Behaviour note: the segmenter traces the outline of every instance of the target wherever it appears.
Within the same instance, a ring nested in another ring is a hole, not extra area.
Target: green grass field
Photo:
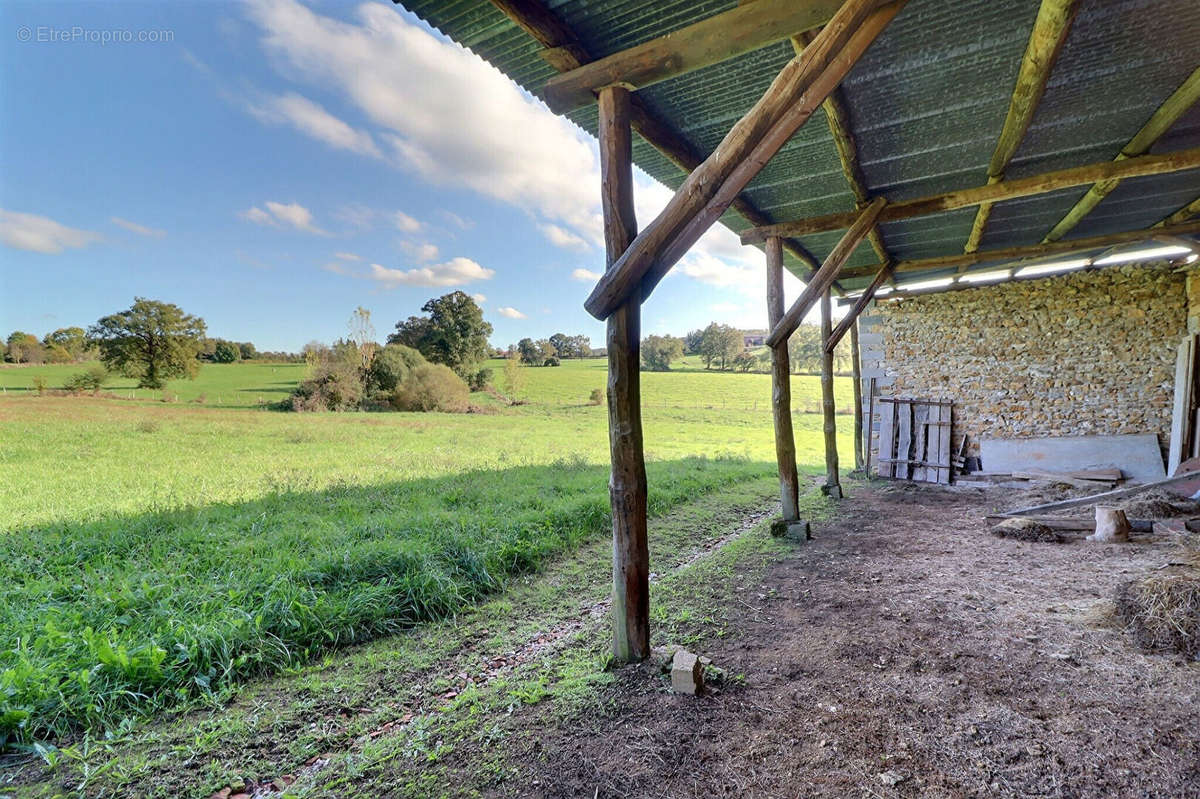
[[[591,390],[604,385],[604,361],[586,359],[555,368],[527,369],[526,405],[477,414],[297,414],[216,406],[212,397],[227,395],[246,407],[273,386],[278,398],[302,375],[303,367],[242,364],[203,367],[198,381],[171,383],[181,402],[164,404],[143,391],[134,399],[46,396],[28,390],[36,373],[70,375],[72,367],[0,369],[0,564],[0,737],[12,744],[117,728],[155,709],[224,696],[246,677],[306,662],[316,654],[455,611],[550,558],[608,531],[606,411],[585,403]],[[773,473],[773,443],[765,375],[682,372],[644,375],[646,444],[653,515],[706,492]],[[819,414],[796,415],[796,439],[803,468],[815,470],[822,461]],[[816,409],[819,387],[813,376],[793,380],[794,407]],[[849,458],[850,416],[841,416],[842,447]],[[841,380],[838,405],[849,407],[849,383]],[[204,406],[183,401],[206,393]]]

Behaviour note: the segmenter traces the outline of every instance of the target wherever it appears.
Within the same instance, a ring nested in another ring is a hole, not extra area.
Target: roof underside
[[[1038,0],[911,0],[841,83],[868,192],[895,201],[982,185],[1005,117],[1016,77],[1039,6]],[[1166,98],[1196,69],[1200,24],[1196,0],[1083,0],[1023,143],[1006,172],[1013,178],[1114,158]],[[783,42],[638,91],[638,96],[699,153],[711,153],[731,127],[755,103],[794,53],[789,43]],[[749,185],[744,194],[775,223],[854,209],[854,203],[821,111],[808,122]],[[545,0],[545,4],[570,26],[593,57],[601,58],[736,6],[736,0]],[[556,72],[539,54],[541,46],[486,0],[402,0],[406,8],[487,60],[535,95]],[[1200,195],[1200,169],[1169,175],[1126,180],[1064,238],[1070,239],[1148,227]],[[980,249],[1036,244],[1087,190],[1087,186],[996,204]],[[884,240],[896,261],[962,253],[975,215],[974,207],[881,225]],[[633,160],[647,173],[674,189],[680,185],[684,173],[636,135]],[[1200,146],[1200,107],[1193,107],[1151,149],[1156,153]],[[807,236],[802,241],[819,258],[826,255],[841,235],[840,231]],[[595,105],[568,114],[583,129],[596,133]],[[860,245],[847,266],[867,266],[878,262],[870,246]],[[737,232],[749,225],[731,211],[722,221]],[[911,280],[928,280],[938,273],[924,273]],[[867,282],[842,281],[848,289]]]

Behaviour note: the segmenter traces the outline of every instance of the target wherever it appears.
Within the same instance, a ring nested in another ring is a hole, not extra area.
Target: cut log
[[[740,119],[704,163],[691,173],[657,218],[648,225],[595,288],[584,306],[595,318],[604,319],[639,290],[644,297],[673,264],[728,207],[730,203],[831,92],[904,3],[900,0],[877,10],[880,0],[848,0],[803,55],[789,62],[755,106]]]
[[[1097,506],[1095,510],[1096,515],[1095,532],[1087,537],[1087,540],[1098,542],[1125,542],[1129,541],[1130,526],[1123,509],[1110,506]]]
[[[772,405],[777,461],[781,490],[781,507],[785,523],[798,521],[798,499],[799,487],[796,463],[796,455],[791,413],[789,353],[785,344],[771,348],[772,386]],[[766,249],[767,271],[767,302],[769,323],[774,324],[782,317],[784,300],[782,271],[783,267],[782,244],[779,238],[768,239]]]
[[[611,464],[610,493],[613,535],[613,654],[618,662],[640,661],[649,656],[649,561],[647,535],[647,488],[640,408],[640,305],[634,300],[617,309],[607,320],[608,391],[609,431]],[[599,104],[599,137],[605,243],[608,261],[611,265],[636,235],[629,117],[630,92],[616,87],[602,91]]]

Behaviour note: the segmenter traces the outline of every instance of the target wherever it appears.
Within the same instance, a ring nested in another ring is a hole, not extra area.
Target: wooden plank
[[[1018,509],[1006,512],[1010,516],[1024,516],[1041,513],[1047,511],[1054,511],[1083,506],[1125,498],[1150,489],[1196,479],[1197,475],[1193,471],[1183,474],[1179,474],[1166,478],[1078,498],[1071,499]]]
[[[790,375],[789,355],[786,344],[771,348],[772,406],[778,472],[780,480],[782,513],[784,521],[799,521],[798,498],[799,488],[794,437],[791,414]],[[767,272],[767,300],[768,320],[772,325],[782,317],[784,302],[782,241],[776,237],[767,242],[766,250]]]
[[[1046,84],[1077,10],[1077,0],[1042,0],[1018,73],[1005,120],[988,167],[988,183],[1003,181],[1005,171],[1023,139],[1045,90]],[[979,205],[964,251],[973,252],[977,250],[992,209],[992,202],[984,202]]]
[[[634,300],[617,309],[607,320],[609,438],[611,462],[610,491],[613,534],[613,654],[619,662],[639,661],[649,657],[649,562],[647,535],[647,488],[640,407],[640,305]],[[602,204],[607,261],[611,266],[636,235],[629,116],[631,94],[625,89],[615,88],[602,91],[599,104],[599,141],[602,188]]]
[[[1052,529],[1067,532],[1092,532],[1095,528],[1095,519],[1066,519],[1058,517],[1039,516],[989,515],[984,520],[990,524],[997,524],[1015,518],[1019,518],[1036,522]],[[1134,520],[1129,520],[1131,532],[1153,532],[1153,520]]]
[[[766,339],[766,345],[773,347],[787,340],[817,300],[826,294],[839,271],[865,237],[867,233],[886,205],[882,198],[878,198],[860,213],[859,217],[834,248],[801,294],[778,323],[773,326]]]
[[[877,407],[880,415],[880,429],[878,443],[878,465],[877,474],[881,477],[886,477],[890,478],[896,476],[893,461],[895,454],[896,406],[895,402],[883,402],[885,398],[881,397]]]
[[[911,478],[912,418],[912,402],[905,400],[896,400],[895,404],[897,416],[897,435],[896,456],[899,461],[896,465],[895,476],[906,480]]]
[[[913,457],[915,462],[911,466],[911,479],[923,482],[934,482],[930,479],[928,463],[931,459],[926,449],[929,436],[929,427],[928,423],[931,407],[921,403],[913,403]]]
[[[824,490],[827,495],[840,499],[842,495],[840,481],[837,442],[836,410],[834,393],[833,356],[822,348],[821,367],[821,381],[824,443],[826,467],[826,479]],[[827,290],[821,297],[821,330],[822,342],[830,334],[832,306],[830,294]],[[786,337],[778,346],[786,349]]]
[[[1108,483],[1107,487],[1112,488],[1112,481],[1099,481],[1076,478],[1064,473],[1032,469],[1015,471],[1011,473],[1012,478],[1027,480],[1042,480],[1068,484],[1076,487],[1096,489],[1100,487],[1096,482],[1103,482]]]
[[[959,253],[922,259],[897,262],[892,268],[897,275],[906,275],[941,270],[964,264],[971,265],[991,262],[1008,261],[1087,251],[1151,239],[1157,233],[1164,232],[1183,235],[1200,233],[1200,218],[1163,228],[1145,229],[1106,234],[1066,241],[984,250],[973,253]],[[878,264],[843,269],[839,276],[844,279],[854,279],[873,276],[883,265]],[[1013,268],[1019,267],[1021,263],[1014,263]]]
[[[881,223],[918,217],[976,205],[986,201],[995,202],[1039,195],[1105,180],[1164,174],[1200,168],[1200,147],[1160,154],[1143,155],[1122,160],[1094,163],[1017,179],[1007,180],[981,186],[892,203],[884,210],[879,219]],[[856,220],[856,213],[842,212],[750,229],[741,233],[742,244],[759,244],[769,236],[800,236],[848,228]]]
[[[811,46],[785,66],[759,101],[735,125],[705,161],[691,173],[657,217],[638,236],[610,271],[600,280],[584,306],[595,318],[604,319],[627,298],[640,292],[644,298],[678,260],[722,214],[741,191],[819,106],[904,4],[901,0],[876,10],[877,0],[847,0]]]
[[[866,420],[866,426],[864,444],[864,473],[869,476],[870,472],[871,456],[871,440],[874,426],[876,383],[876,377],[870,377],[868,384],[868,406]]]
[[[936,472],[936,482],[948,485],[951,481],[951,461],[950,457],[951,443],[953,405],[937,405],[937,409],[939,424],[937,428],[937,447],[936,452],[939,465]]]
[[[1112,163],[1127,162],[1141,156],[1185,114],[1200,98],[1200,66],[1155,110],[1147,122],[1122,149]],[[1100,178],[1046,235],[1043,242],[1058,241],[1071,230],[1120,184],[1122,177]]]
[[[827,24],[840,8],[841,0],[757,0],[714,15],[672,32],[586,64],[548,80],[541,97],[554,113],[562,114],[595,102],[595,93],[602,87],[619,85],[635,90],[724,61],[786,39],[791,36]]]
[[[864,467],[863,450],[864,433],[863,429],[862,386],[858,325],[854,323],[851,328],[852,390],[854,409],[854,459],[856,472],[862,472]]]
[[[1167,473],[1171,474],[1184,458],[1184,452],[1188,450],[1188,431],[1193,417],[1192,408],[1192,398],[1194,378],[1192,371],[1195,360],[1194,355],[1196,336],[1190,333],[1179,343],[1175,368],[1172,418],[1167,465]]]

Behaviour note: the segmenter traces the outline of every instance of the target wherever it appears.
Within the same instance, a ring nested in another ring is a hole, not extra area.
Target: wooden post
[[[858,321],[856,317],[850,326],[854,412],[854,453],[855,471],[860,473],[863,469],[863,420],[859,330]]]
[[[622,305],[607,319],[608,400],[611,462],[610,492],[613,532],[613,654],[619,662],[644,660],[649,654],[649,562],[647,538],[647,489],[640,410],[640,302],[636,295]],[[602,203],[607,262],[611,268],[637,234],[633,198],[630,115],[631,95],[627,89],[615,87],[602,90],[599,97],[599,136],[602,182]]]
[[[824,439],[827,476],[822,492],[837,499],[843,498],[840,484],[836,434],[836,425],[833,371],[833,354],[822,345],[821,351],[821,379]],[[821,318],[821,339],[823,344],[832,333],[831,310],[831,297],[828,289],[820,298]]]
[[[772,402],[777,462],[781,488],[781,501],[782,515],[785,522],[798,521],[798,481],[795,446],[791,415],[789,354],[786,339],[771,349],[772,389]],[[784,313],[782,239],[773,236],[766,242],[768,322],[772,327],[780,321]]]

